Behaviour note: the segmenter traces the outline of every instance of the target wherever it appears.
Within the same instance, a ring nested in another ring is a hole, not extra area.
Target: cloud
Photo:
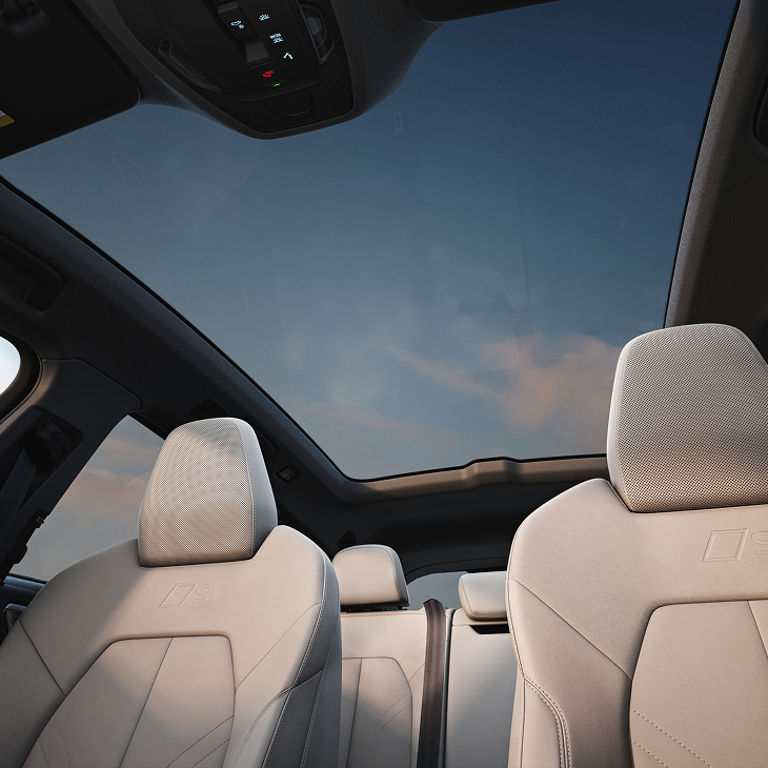
[[[60,512],[65,509],[68,516],[83,517],[96,520],[107,517],[121,517],[136,521],[149,475],[129,476],[113,470],[86,466],[62,498],[54,513],[55,517],[61,517]]]
[[[510,430],[510,455],[515,452],[513,436],[527,435],[533,438],[523,457],[589,452],[604,444],[613,373],[621,349],[594,336],[579,334],[563,334],[551,335],[536,333],[530,335],[477,345],[477,357],[481,367],[470,372],[455,369],[440,362],[390,347],[390,354],[419,374],[447,389],[481,401],[495,408]]]
[[[98,457],[105,462],[113,466],[114,470],[122,475],[129,474],[134,475],[138,472],[150,472],[157,458],[162,442],[159,437],[151,442],[142,442],[128,438],[117,437],[113,434],[101,446],[98,453]]]
[[[501,394],[506,422],[514,429],[525,432],[548,428],[554,431],[563,450],[572,453],[584,452],[589,446],[602,445],[605,439],[613,374],[621,349],[596,337],[572,334],[565,337],[566,351],[546,359],[539,358],[537,349],[548,344],[539,334],[518,340],[491,345],[486,351],[488,357],[506,371],[507,387]]]

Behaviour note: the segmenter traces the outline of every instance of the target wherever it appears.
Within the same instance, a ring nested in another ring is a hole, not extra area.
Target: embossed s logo
[[[176,583],[160,604],[159,607],[180,607],[185,604],[191,602],[201,602],[209,599],[212,593],[212,584]]]

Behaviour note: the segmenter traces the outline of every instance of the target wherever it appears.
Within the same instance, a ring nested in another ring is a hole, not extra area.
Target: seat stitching
[[[37,745],[37,746],[40,751],[44,763],[46,767],[47,768],[49,768],[49,764],[44,751],[40,742],[38,740]]]
[[[376,734],[374,740],[373,752],[374,758],[374,766],[378,765],[378,757],[379,745],[381,740],[381,736],[384,730],[405,708],[409,702],[409,698],[408,694],[404,694],[380,717],[377,725]],[[384,722],[382,722],[389,712],[401,702],[402,700],[402,705],[392,713],[390,717]],[[409,746],[409,753],[412,753],[412,742]],[[412,734],[413,721],[411,721],[410,729]]]
[[[527,678],[524,677],[524,682],[532,688],[537,695],[549,709],[555,721],[557,737],[558,738],[559,760],[561,768],[565,768],[567,764],[565,758],[563,743],[563,739],[562,728],[564,724],[556,712],[553,704],[535,684]]]
[[[204,756],[189,768],[194,768],[200,764],[204,760],[215,752],[223,746],[227,744],[229,740],[228,738]]]
[[[236,692],[243,685],[248,678],[270,654],[272,650],[280,644],[285,637],[304,616],[308,612],[319,605],[319,603],[314,603],[298,616],[296,620],[291,624],[265,653],[259,660],[246,674],[241,681],[236,687]]]
[[[294,686],[298,683],[305,666],[309,659],[321,624],[326,606],[327,580],[328,564],[324,556],[320,555],[323,566],[323,584],[322,595],[320,605],[320,610],[308,646],[301,664],[292,684]]]
[[[65,693],[51,671],[37,647],[22,622],[21,618],[19,618],[16,623],[20,626],[39,658],[41,662],[56,686],[64,697]]]
[[[322,692],[323,683],[328,669],[328,663],[332,652],[335,647],[338,638],[335,634],[331,642],[321,674],[310,720],[307,736],[305,742],[305,747],[300,766],[300,768],[304,768],[309,750],[311,740]]]
[[[489,617],[495,618],[499,615],[497,611],[492,609],[488,610],[481,610],[474,607],[473,606],[468,593],[461,579],[459,582],[459,595],[462,606],[466,603],[469,609],[468,613],[478,616]]]
[[[220,727],[233,718],[233,716],[230,716],[212,728],[174,758],[168,764],[165,768],[171,768],[173,764],[178,761],[181,757],[207,737]]]
[[[752,607],[752,601],[748,599],[747,604],[754,623],[757,634],[763,647],[767,657],[768,657],[768,646],[767,648],[756,617],[754,611]]]
[[[307,684],[318,675],[322,675],[323,670],[317,670],[319,671],[297,685],[292,686],[282,708],[277,726],[272,737],[263,761],[262,766],[268,766],[271,760],[272,751],[278,739],[279,734],[282,728],[285,724],[285,713],[288,708],[288,703],[291,697],[299,687]]]
[[[51,724],[60,740],[65,756],[67,760],[67,765],[70,766],[72,765],[71,761],[65,742],[61,733],[58,725],[55,720],[55,718],[51,718]]]
[[[135,725],[127,743],[119,764],[119,768],[122,768],[123,763],[126,755],[137,730],[147,704],[166,657],[172,644],[174,638],[170,638],[154,677],[148,691]]]
[[[279,692],[269,701],[264,706],[255,718],[244,738],[233,763],[233,768],[236,768],[242,754],[253,731],[266,710],[282,696],[290,691],[290,688],[285,688]]]
[[[349,768],[349,762],[351,747],[354,741],[355,729],[355,725],[357,718],[357,708],[362,677],[364,659],[360,658],[360,663],[355,690],[354,706],[352,709],[352,723],[350,731],[349,740],[347,747],[347,751],[346,760],[343,768]]]
[[[667,731],[649,718],[641,713],[632,706],[631,711],[638,716],[650,724],[669,738],[694,756],[709,768],[712,768],[711,764],[683,742],[673,736]]]
[[[561,620],[604,657],[614,665],[618,669],[631,681],[632,677],[615,661],[610,656],[591,641],[581,632],[569,622],[559,613],[555,609],[523,583],[515,579],[508,580],[513,581],[528,592]]]
[[[631,742],[649,755],[657,762],[665,768],[671,768],[668,764],[664,762],[656,755],[634,739],[631,739]]]

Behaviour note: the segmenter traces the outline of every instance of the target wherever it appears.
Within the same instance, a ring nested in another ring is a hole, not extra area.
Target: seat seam
[[[62,745],[67,762],[67,765],[71,767],[72,764],[63,736],[55,719],[55,715],[51,718],[50,722],[58,737]]]
[[[237,766],[244,750],[253,731],[261,718],[266,711],[270,707],[282,696],[290,692],[291,688],[284,688],[265,704],[256,717],[247,732],[235,758],[233,764],[233,768]],[[262,765],[264,764],[262,760]]]
[[[528,678],[524,677],[524,683],[531,687],[536,694],[549,709],[555,722],[558,743],[559,755],[559,760],[561,768],[566,768],[570,763],[570,755],[568,752],[567,761],[563,742],[564,738],[563,732],[565,729],[565,724],[561,714],[555,707],[554,702],[550,700],[547,694]]]
[[[464,610],[471,619],[470,613],[474,616],[490,617],[495,618],[499,616],[498,611],[492,610],[483,610],[475,608],[472,603],[461,579],[459,582],[459,595],[463,607],[465,602],[469,610]]]
[[[151,694],[174,638],[170,638],[154,677],[149,689],[134,727],[127,743],[119,764],[118,763],[119,768],[122,768],[123,763],[139,725],[140,721],[142,717]]]
[[[311,637],[301,664],[294,679],[292,686],[297,686],[305,666],[308,662],[323,618],[327,602],[326,598],[327,589],[328,564],[322,553],[320,556],[323,567],[323,584],[320,608]]]
[[[179,760],[186,753],[227,722],[233,719],[233,714],[212,728],[193,743],[186,748],[170,761],[166,767],[167,768],[172,768],[173,763]]]
[[[763,646],[766,657],[768,660],[768,646],[767,648],[756,617],[753,609],[751,600],[747,600],[747,605],[754,623],[757,634],[761,644]]]
[[[49,768],[49,764],[44,751],[42,745],[38,739],[37,746],[40,751],[44,763],[46,767],[47,768]]]
[[[278,739],[279,734],[285,722],[285,715],[291,697],[299,687],[308,683],[315,677],[322,674],[322,669],[305,680],[291,687],[282,708],[277,725],[272,736],[264,758],[262,762],[262,768],[266,768],[269,764],[274,746]]]
[[[673,736],[663,728],[646,716],[641,713],[635,708],[631,706],[631,712],[643,719],[670,739],[689,752],[705,765],[709,768],[712,768],[711,764],[689,746]]]
[[[523,750],[525,723],[525,684],[523,679],[523,694],[521,698],[522,711],[519,715],[522,719],[519,729],[519,743],[517,753],[517,768],[522,767]],[[519,677],[523,677],[521,669],[518,663],[517,669]],[[514,726],[514,711],[513,713],[513,728]],[[515,768],[513,765],[509,768]]]
[[[338,637],[334,636],[330,645],[322,671],[320,680],[316,694],[310,721],[300,768],[304,768],[309,750],[320,700],[330,657],[332,652],[335,647]]]
[[[568,626],[593,648],[597,651],[614,666],[625,675],[631,683],[632,677],[615,661],[604,651],[601,649],[568,621],[550,605],[526,585],[516,579],[509,579],[520,586],[528,592],[550,611]]]
[[[38,656],[41,662],[63,697],[67,696],[66,695],[51,671],[43,657],[20,618],[15,622],[19,625]]]
[[[381,741],[381,735],[384,730],[389,724],[393,720],[403,711],[408,703],[409,698],[408,694],[403,694],[378,721],[373,745],[374,767],[378,765],[378,755],[379,745]],[[401,706],[393,712],[385,722],[382,722],[385,716],[391,712],[402,700]],[[410,761],[412,755],[413,745],[411,737],[408,751]],[[413,730],[413,718],[411,718],[409,730],[412,736]]]
[[[227,744],[230,738],[224,741],[208,753],[202,757],[189,768],[195,768],[204,760],[223,746]]]
[[[282,642],[285,637],[306,614],[308,612],[321,603],[314,603],[302,612],[296,619],[282,634],[251,669],[249,670],[235,689],[236,692],[246,681],[250,676],[261,664],[278,645]],[[284,689],[289,691],[289,688]]]
[[[347,746],[347,757],[343,768],[349,768],[349,762],[351,747],[354,742],[354,737],[357,709],[363,669],[364,659],[360,658],[360,665],[357,680],[357,685],[355,691],[355,695],[354,706],[352,710],[352,723],[350,731],[349,743]]]
[[[638,742],[633,738],[631,742],[649,755],[657,762],[665,768],[670,768],[670,766],[659,758],[659,757]]]

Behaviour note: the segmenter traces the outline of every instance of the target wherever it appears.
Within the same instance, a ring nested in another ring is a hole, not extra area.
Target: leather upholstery
[[[514,538],[508,567],[507,604],[519,673],[508,765],[627,768],[645,766],[729,768],[764,765],[767,745],[760,722],[768,715],[767,601],[768,597],[768,505],[748,505],[643,514],[633,513],[612,485],[594,479],[567,490],[525,519]],[[707,450],[724,451],[741,429],[740,459],[757,445],[752,413],[734,414],[731,397],[753,405],[763,396],[760,376],[727,378],[720,341],[729,337],[748,358],[742,367],[757,372],[753,348],[731,332],[700,328],[682,337],[679,329],[658,332],[653,341],[657,387],[665,381],[677,382],[678,401],[687,375],[676,369],[681,337],[687,340],[681,365],[690,372],[691,403],[710,403],[704,416],[716,422],[728,421],[729,434],[718,443],[714,432]],[[705,497],[688,484],[701,473],[697,461],[713,470],[714,457],[697,457],[675,418],[671,418],[669,445],[688,454],[668,454],[668,463],[678,471],[668,493],[675,508],[684,497],[708,504],[715,497],[741,501],[754,491],[758,499],[763,478],[754,475],[757,460],[745,463],[745,472],[729,496],[733,468],[722,462],[724,490],[715,492],[714,480],[708,481]],[[657,432],[646,437],[653,449],[646,466],[643,452],[621,454],[624,479],[629,466],[656,471],[661,464],[654,451],[664,451],[663,422],[652,417]],[[638,432],[649,426],[642,408],[626,410],[622,403],[634,378],[618,374],[620,429],[632,433],[630,414],[636,415]],[[717,375],[730,384],[716,397],[703,396],[698,387],[711,388]],[[705,363],[692,364],[694,356],[711,357],[712,373],[704,377]],[[631,369],[632,343],[621,363]],[[719,401],[724,405],[719,418],[711,411]],[[630,482],[627,498],[640,498]],[[647,406],[649,411],[657,401],[648,394]],[[639,391],[655,390],[646,382]],[[748,393],[747,380],[758,389]]]
[[[445,768],[497,768],[506,764],[508,754],[516,678],[516,668],[513,645],[506,623],[505,588],[505,572],[465,574],[460,581],[460,592],[463,608],[454,612],[451,623],[446,720]],[[467,610],[467,595],[471,598],[476,616],[470,616]]]
[[[3,768],[192,768],[314,766],[329,768],[336,765],[340,687],[340,637],[337,583],[328,559],[310,540],[286,526],[273,528],[252,558],[229,562],[145,567],[140,564],[138,543],[134,539],[115,546],[62,571],[43,588],[0,647],[0,752]]]
[[[424,610],[380,610],[381,606],[407,602],[407,590],[398,556],[391,548],[377,545],[365,545],[341,550],[332,561],[338,576],[342,605],[359,610],[343,612],[341,621],[343,658],[341,731],[338,768],[409,768],[416,764],[420,723],[426,646],[426,615]]]
[[[459,581],[459,595],[462,608],[467,617],[474,621],[489,621],[493,622],[506,621],[505,582],[506,576],[504,571],[491,571],[493,572],[470,573],[462,575]]]
[[[408,590],[399,557],[390,547],[382,545],[360,545],[344,549],[337,553],[332,561],[338,578],[342,608],[380,606],[403,606],[409,603]]]
[[[421,610],[383,611],[343,613],[341,622],[343,657],[342,696],[342,715],[338,766],[348,768],[408,768],[416,765],[421,712],[426,642],[426,614]]]
[[[247,423],[235,418],[216,418],[185,424],[172,431],[163,446],[154,468],[142,503],[139,520],[139,562],[145,566],[183,565],[249,559],[277,523],[276,505],[256,435]]]

